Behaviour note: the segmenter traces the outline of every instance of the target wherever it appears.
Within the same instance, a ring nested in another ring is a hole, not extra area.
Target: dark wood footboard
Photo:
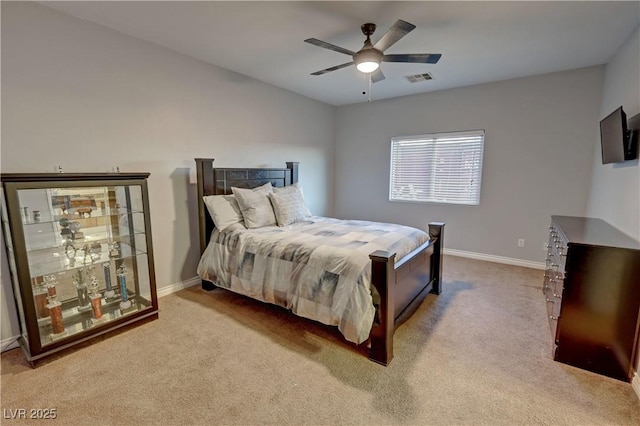
[[[370,336],[370,359],[380,364],[387,365],[393,357],[393,336],[396,328],[407,316],[412,314],[424,299],[428,293],[440,294],[442,282],[442,257],[444,222],[431,222],[429,228],[430,240],[395,264],[395,254],[384,251],[376,251],[370,255],[372,272],[372,283],[380,297],[377,320],[372,328]]]
[[[415,311],[428,293],[440,294],[441,288],[442,255],[444,223],[432,221],[429,225],[430,240],[396,263],[395,254],[383,251],[377,251],[371,254],[372,282],[380,297],[376,321],[370,333],[370,359],[386,366],[393,358],[393,339],[394,331],[401,322]],[[287,167],[277,169],[213,168],[213,158],[196,158],[198,210],[200,253],[204,252],[210,236],[214,229],[214,225],[203,201],[203,196],[227,194],[231,193],[231,187],[253,188],[269,182],[278,187],[290,185],[298,181],[298,162],[286,162]],[[217,287],[211,282],[202,280],[202,289],[212,290]]]

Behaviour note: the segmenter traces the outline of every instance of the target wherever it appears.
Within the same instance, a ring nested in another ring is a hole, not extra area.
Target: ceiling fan
[[[361,72],[371,75],[371,81],[375,83],[386,78],[379,67],[381,62],[390,62],[423,63],[433,64],[437,63],[442,55],[440,54],[384,54],[384,51],[397,42],[407,34],[417,27],[414,25],[402,20],[397,20],[375,44],[372,44],[370,37],[376,30],[376,25],[372,23],[366,23],[361,26],[362,33],[367,37],[362,48],[356,52],[313,38],[306,39],[305,42],[324,48],[352,56],[353,60],[349,62],[312,73],[310,75],[320,75],[353,65]]]

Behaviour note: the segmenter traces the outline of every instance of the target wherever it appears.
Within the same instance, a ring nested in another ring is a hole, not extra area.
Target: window
[[[484,142],[484,129],[474,131],[456,132],[392,138],[391,145],[390,201],[407,201],[479,205]]]

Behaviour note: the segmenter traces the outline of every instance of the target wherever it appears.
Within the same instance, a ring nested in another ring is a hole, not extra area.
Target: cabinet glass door
[[[37,318],[40,341],[43,347],[73,335],[143,310],[152,305],[151,284],[149,273],[147,240],[142,187],[138,185],[110,185],[104,186],[18,189],[19,208],[22,219],[33,303]]]

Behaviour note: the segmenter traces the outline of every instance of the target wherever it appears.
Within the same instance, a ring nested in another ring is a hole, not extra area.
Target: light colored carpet
[[[367,360],[365,347],[356,347],[344,341],[336,330],[222,290],[206,293],[195,286],[160,299],[160,318],[67,351],[31,370],[19,349],[1,354],[1,392],[3,413],[20,408],[56,408],[59,424],[71,425],[146,424],[161,425],[196,424],[341,424],[606,425],[640,425],[640,404],[630,385],[550,360],[551,340],[541,288],[542,271],[447,256],[444,262],[444,292],[438,297],[430,294],[415,315],[396,331],[394,360],[385,368]],[[3,424],[45,424],[41,421],[1,420]]]

